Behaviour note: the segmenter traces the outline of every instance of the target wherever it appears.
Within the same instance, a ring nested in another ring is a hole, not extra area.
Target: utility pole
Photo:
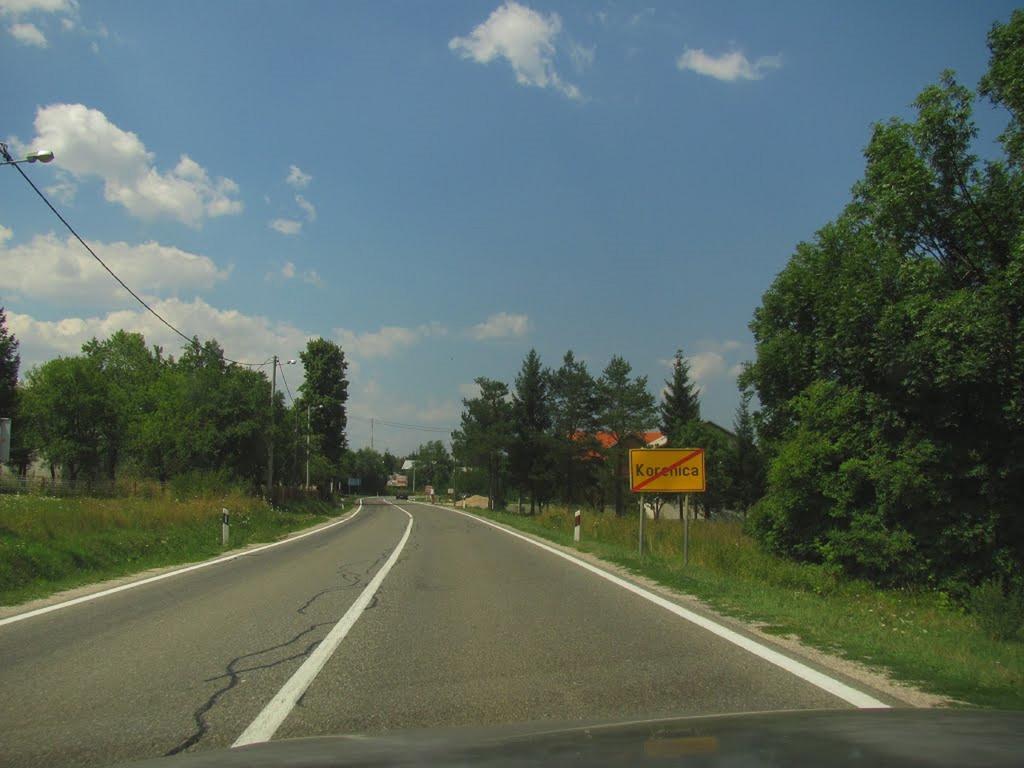
[[[371,429],[371,452],[374,448],[374,418],[371,417],[370,421]]]
[[[276,373],[278,362],[278,358],[276,354],[272,357],[272,385],[270,403],[270,422],[267,473],[267,498],[272,500],[272,493],[274,462],[274,424],[275,418],[274,409],[276,390]]]

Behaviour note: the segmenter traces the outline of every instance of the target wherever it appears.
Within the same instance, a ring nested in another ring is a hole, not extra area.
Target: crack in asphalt
[[[190,736],[167,752],[165,756],[175,755],[188,749],[196,744],[208,733],[210,728],[206,716],[222,696],[236,687],[241,681],[241,674],[268,669],[308,656],[322,640],[315,640],[298,652],[274,661],[241,668],[235,668],[242,661],[288,647],[310,633],[322,627],[334,625],[334,620],[313,624],[285,642],[239,656],[230,660],[224,674],[208,678],[202,682],[213,682],[227,678],[226,684],[213,693],[192,715],[197,728]],[[368,562],[363,560],[343,564],[338,567],[338,573],[343,583],[339,586],[327,588],[313,595],[295,611],[304,616],[307,609],[318,599],[328,593],[347,590],[361,585],[374,568],[390,555],[392,549],[386,549],[360,573],[350,570],[351,566]],[[369,610],[378,606],[379,589],[365,609]],[[303,705],[304,693],[297,704]]]
[[[334,622],[322,622],[313,625],[300,632],[288,641],[236,657],[228,663],[225,674],[206,679],[204,682],[212,682],[227,677],[228,682],[212,694],[193,714],[197,729],[184,741],[165,753],[165,756],[170,756],[188,749],[200,741],[209,730],[209,724],[206,719],[206,715],[222,696],[237,686],[241,680],[240,675],[246,672],[270,668],[307,655],[319,644],[319,640],[312,642],[301,652],[269,663],[236,670],[235,665],[247,659],[287,647],[320,627],[331,625]]]

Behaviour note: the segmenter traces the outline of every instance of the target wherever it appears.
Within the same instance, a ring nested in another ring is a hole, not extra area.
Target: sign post
[[[638,553],[642,558],[643,552],[643,529],[645,514],[645,512],[643,500],[641,496],[639,503],[640,518],[639,523],[638,546]]]
[[[631,491],[635,493],[680,493],[680,514],[683,519],[683,556],[684,566],[688,564],[689,514],[689,493],[706,491],[705,457],[704,449],[698,448],[678,449],[630,449],[629,455]],[[642,555],[644,509],[641,502],[639,542]]]

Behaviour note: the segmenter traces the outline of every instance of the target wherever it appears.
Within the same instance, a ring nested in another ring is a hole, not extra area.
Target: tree
[[[751,324],[758,358],[742,377],[743,384],[753,386],[762,405],[758,433],[768,461],[766,493],[752,511],[750,525],[762,540],[780,552],[833,565],[882,582],[938,581],[956,592],[991,576],[1012,578],[1024,568],[1024,522],[1018,512],[1019,488],[1024,487],[1024,300],[1024,177],[1020,166],[1021,76],[1024,14],[1015,11],[1008,25],[996,25],[989,39],[993,58],[980,90],[1011,113],[1003,138],[1007,159],[980,162],[970,151],[976,132],[971,116],[972,93],[947,72],[918,96],[914,121],[891,120],[876,125],[865,153],[865,172],[844,212],[801,246],[764,296]]]
[[[141,423],[146,414],[152,410],[152,386],[159,376],[162,363],[159,349],[149,350],[142,334],[119,330],[102,342],[94,338],[82,346],[82,351],[86,358],[91,359],[106,381],[114,417],[104,438],[104,468],[109,479],[113,480],[119,464],[122,460],[138,452],[136,443],[141,430]]]
[[[166,363],[152,387],[151,407],[142,420],[138,445],[141,464],[161,480],[188,471],[225,471],[234,477],[256,483],[264,476],[269,439],[280,440],[292,426],[285,423],[283,395],[278,391],[273,404],[275,428],[274,433],[268,433],[270,383],[264,373],[225,362],[222,349],[216,341],[187,346],[179,360]]]
[[[610,464],[613,472],[613,482],[616,515],[624,515],[623,491],[626,480],[624,469],[626,456],[623,440],[648,429],[656,418],[655,400],[649,391],[647,376],[630,377],[632,369],[629,363],[620,356],[614,355],[604,370],[596,385],[599,427],[610,435],[614,443],[609,451]]]
[[[565,353],[562,364],[551,376],[550,387],[552,409],[552,426],[558,463],[561,468],[564,485],[563,498],[570,505],[575,502],[578,482],[583,471],[583,459],[589,451],[597,450],[592,435],[596,428],[597,415],[596,385],[584,362],[575,360],[574,353],[570,350]]]
[[[0,306],[0,417],[13,418],[15,412],[16,398],[16,391],[20,361],[18,350],[19,344],[17,338],[9,332],[7,326],[5,308]]]
[[[18,350],[19,344],[17,339],[7,328],[5,308],[0,307],[0,418],[12,418],[12,426],[10,452],[10,462],[20,474],[24,474],[31,459],[31,446],[25,439],[30,428],[27,423],[19,423],[21,414],[18,407],[22,398],[18,386],[18,376],[20,361]]]
[[[304,404],[311,407],[310,416],[313,434],[319,436],[321,450],[333,467],[340,467],[340,460],[347,446],[345,431],[347,424],[346,404],[348,397],[347,363],[342,349],[338,344],[321,338],[308,341],[306,350],[299,354],[305,370],[305,381],[300,387]]]
[[[540,359],[535,350],[531,349],[524,361],[515,382],[513,397],[514,438],[511,445],[510,456],[511,471],[522,492],[524,486],[529,489],[531,515],[535,513],[538,502],[542,502],[548,497],[553,481],[552,471],[553,443],[550,433],[552,422],[550,384],[551,373],[542,368]]]
[[[1013,11],[1010,21],[1005,24],[996,23],[988,35],[988,44],[992,54],[989,69],[981,81],[979,89],[980,94],[989,98],[994,105],[1006,107],[1010,114],[1010,120],[1001,138],[1011,163],[1018,167],[1024,162],[1024,124],[1021,119],[1024,114],[1024,60],[1024,11],[1018,9]]]
[[[700,419],[699,395],[689,373],[689,364],[680,348],[676,353],[674,358],[671,378],[665,382],[666,386],[664,397],[659,409],[661,431],[667,436],[678,434],[686,424]]]
[[[358,492],[369,495],[376,494],[381,494],[385,492],[388,475],[393,469],[389,468],[386,456],[370,448],[363,448],[356,451],[346,452],[342,460],[342,474],[346,477],[360,478],[361,484]]]
[[[754,420],[749,407],[752,394],[749,390],[742,393],[741,402],[737,409],[734,424],[736,439],[727,458],[727,471],[731,482],[730,505],[742,512],[745,520],[748,511],[762,496],[764,492],[765,473],[764,460],[756,442]]]
[[[492,509],[504,506],[504,489],[501,481],[514,427],[508,388],[505,383],[479,376],[475,381],[480,390],[478,397],[463,400],[463,410],[460,429],[453,432],[453,451],[461,463],[486,471],[489,498]]]
[[[100,370],[93,361],[83,357],[60,357],[29,371],[21,405],[27,422],[31,425],[32,440],[43,456],[53,464],[61,466],[66,480],[73,486],[83,474],[90,478],[95,477],[100,468],[104,454],[104,441],[117,417],[109,393],[109,388]]]
[[[417,473],[417,484],[430,485],[435,488],[435,493],[442,493],[449,487],[454,465],[453,460],[441,440],[433,440],[421,445],[410,458],[416,461]]]

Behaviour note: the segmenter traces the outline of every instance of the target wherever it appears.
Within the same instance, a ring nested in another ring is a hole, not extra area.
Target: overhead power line
[[[198,347],[198,338],[188,336],[159,313],[134,291],[101,259],[43,193],[14,161],[4,144],[0,144],[0,152],[6,161],[13,166],[53,213],[97,262],[134,298],[150,313],[164,325],[191,345]],[[222,354],[223,359],[227,362],[242,366],[257,368],[267,365],[269,360],[262,363],[249,363],[232,360]]]
[[[375,418],[364,417],[351,415],[347,418],[356,419],[367,422],[372,421],[377,424],[399,429],[437,433],[449,434],[455,428],[440,426],[434,426],[420,425],[391,421],[374,417]]]

